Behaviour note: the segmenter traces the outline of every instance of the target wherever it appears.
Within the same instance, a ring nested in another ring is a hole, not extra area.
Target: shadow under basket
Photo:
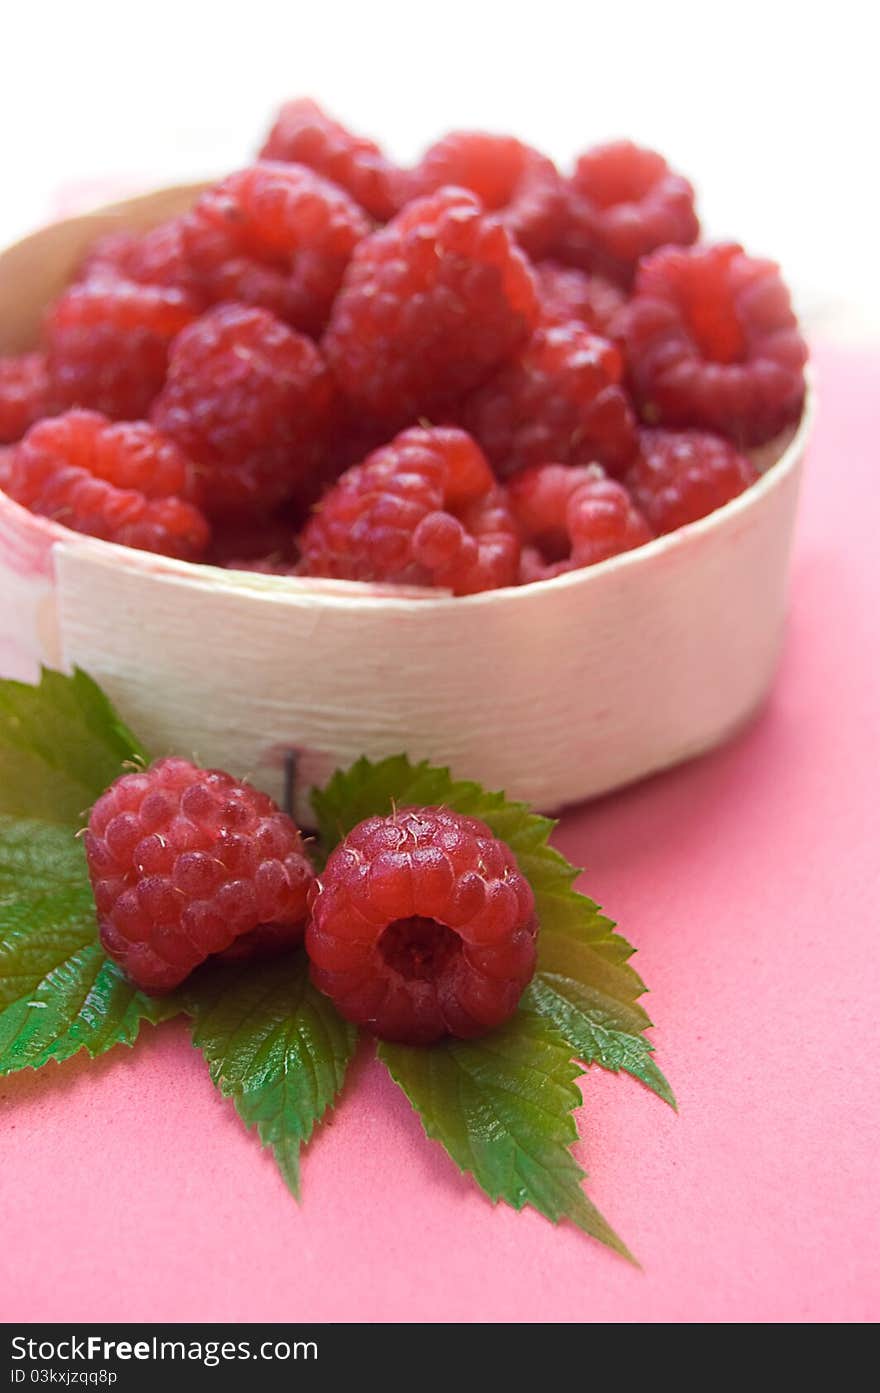
[[[0,494],[0,674],[34,679],[40,663],[69,670],[76,664],[98,680],[153,754],[176,753],[227,769],[280,797],[287,750],[299,753],[296,815],[309,825],[309,788],[363,754],[376,758],[401,751],[442,764],[547,812],[620,786],[708,750],[740,727],[766,696],[776,666],[784,621],[790,544],[811,410],[809,398],[798,430],[762,453],[763,477],[740,497],[704,519],[609,561],[541,583],[460,598],[320,579],[276,577],[183,563],[89,539],[31,514]],[[42,309],[65,284],[92,239],[111,229],[149,227],[189,206],[202,185],[164,190],[43,229],[0,255],[0,352],[19,352],[36,342]]]

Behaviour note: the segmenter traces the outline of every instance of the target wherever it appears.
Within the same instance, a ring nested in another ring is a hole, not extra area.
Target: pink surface
[[[650,984],[658,1058],[679,1096],[678,1117],[636,1083],[592,1071],[585,1082],[579,1156],[591,1174],[589,1193],[641,1258],[638,1273],[568,1227],[555,1230],[536,1214],[494,1209],[422,1133],[417,1118],[380,1067],[364,1053],[352,1073],[342,1104],[306,1154],[301,1209],[214,1089],[181,1024],[147,1031],[136,1049],[0,1081],[1,1316],[8,1320],[488,1320],[492,1321],[857,1320],[880,1317],[880,1242],[874,1154],[880,1134],[878,987],[880,676],[880,550],[876,545],[879,357],[825,351],[818,363],[819,422],[809,464],[794,566],[791,622],[779,681],[769,706],[747,732],[716,755],[566,816],[558,832],[559,847],[590,870],[584,881],[640,948],[637,964]]]

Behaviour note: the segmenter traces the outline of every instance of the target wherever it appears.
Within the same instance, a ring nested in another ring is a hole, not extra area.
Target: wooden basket
[[[101,683],[154,754],[176,751],[228,769],[279,796],[285,750],[300,752],[298,815],[308,822],[308,787],[363,753],[375,757],[406,750],[413,758],[426,757],[547,811],[612,789],[709,749],[741,725],[762,701],[773,677],[784,622],[789,549],[811,412],[809,402],[799,427],[755,486],[707,518],[615,559],[541,583],[458,598],[333,581],[265,576],[177,562],[83,537],[25,511],[0,494],[0,673],[33,678],[38,664],[84,668]],[[202,185],[164,190],[43,229],[0,255],[0,352],[20,351],[36,342],[43,307],[62,287],[93,237],[113,228],[145,228],[186,208]]]

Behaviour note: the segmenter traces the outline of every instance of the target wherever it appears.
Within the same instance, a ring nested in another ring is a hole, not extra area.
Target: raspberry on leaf
[[[233,948],[233,957],[249,956],[251,951],[295,947],[302,939],[309,890],[314,876],[297,827],[266,795],[219,770],[202,770],[182,758],[160,759],[143,772],[121,775],[93,805],[85,835],[86,854],[104,949],[141,989],[156,992],[172,990],[207,958]]]
[[[510,850],[483,822],[440,807],[411,807],[363,821],[335,848],[312,892],[306,943],[315,984],[332,998],[343,1016],[385,1039],[425,1045],[448,1035],[471,1039],[509,1020],[535,970],[537,925],[533,893]]]

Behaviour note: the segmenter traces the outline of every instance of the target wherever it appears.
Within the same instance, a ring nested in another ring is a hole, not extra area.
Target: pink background
[[[637,964],[650,984],[658,1058],[679,1096],[679,1117],[634,1082],[592,1071],[585,1081],[579,1157],[590,1173],[589,1192],[644,1264],[638,1272],[571,1229],[492,1206],[423,1135],[415,1113],[365,1049],[353,1070],[341,1104],[304,1158],[302,1208],[289,1199],[273,1166],[215,1091],[181,1024],[146,1030],[137,1048],[0,1080],[1,1316],[7,1320],[488,1320],[492,1321],[861,1320],[880,1317],[876,1153],[880,1129],[878,1010],[880,667],[880,553],[877,534],[880,357],[837,351],[818,355],[820,415],[809,463],[794,565],[791,621],[779,680],[769,705],[748,731],[715,755],[565,816],[557,835],[561,849],[589,869],[584,882],[639,947]]]

